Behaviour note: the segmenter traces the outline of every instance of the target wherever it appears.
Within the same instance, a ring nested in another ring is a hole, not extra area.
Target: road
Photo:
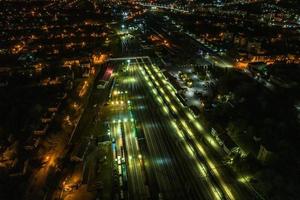
[[[162,74],[157,67],[153,66],[150,60],[143,61],[142,59],[143,65],[147,72],[150,76],[154,85],[159,88],[159,92],[165,100],[169,107],[172,112],[173,116],[178,117],[180,126],[184,131],[188,139],[189,144],[193,147],[194,150],[203,161],[204,165],[210,170],[210,173],[215,181],[223,192],[224,196],[228,199],[247,199],[252,197],[247,190],[245,190],[244,186],[238,184],[235,178],[232,174],[228,172],[226,166],[222,166],[222,162],[220,162],[220,157],[216,158],[210,149],[216,145],[213,143],[208,146],[200,142],[201,137],[209,138],[209,136],[202,127],[199,121],[193,117],[191,113],[188,108],[184,107],[176,96],[175,91],[166,80]]]
[[[131,105],[132,114],[123,115],[120,111],[118,117],[114,119],[115,124],[123,124],[125,139],[125,150],[126,160],[129,160],[128,165],[128,180],[129,193],[138,194],[138,187],[142,186],[147,188],[149,185],[150,196],[154,198],[158,198],[159,194],[165,199],[221,199],[218,188],[210,176],[205,172],[204,165],[199,160],[189,145],[183,137],[176,123],[164,105],[160,105],[160,101],[155,94],[151,92],[151,87],[147,85],[145,77],[140,70],[139,61],[133,58],[130,63],[123,73],[118,73],[118,77],[121,81],[120,84],[116,84],[114,91],[119,98],[112,97],[114,104],[118,104],[118,107],[122,107],[122,105],[129,101]],[[142,129],[144,136],[144,142],[146,146],[146,151],[139,151],[139,142],[137,142],[136,137],[127,137],[132,129],[131,118]],[[145,172],[140,167],[141,161],[145,167]],[[142,180],[136,176],[143,177]],[[116,140],[116,144],[121,143]]]
[[[181,189],[186,192],[184,198],[197,199],[205,197],[205,199],[216,199],[216,191],[217,189],[205,172],[203,174],[203,166],[198,160],[195,156],[191,147],[185,140],[179,127],[178,127],[176,119],[172,116],[169,108],[168,108],[164,102],[162,109],[165,114],[157,113],[156,116],[161,116],[166,115],[167,119],[163,119],[159,120],[159,126],[164,127],[167,133],[174,133],[167,138],[159,138],[158,141],[163,141],[168,144],[161,144],[163,145],[167,145],[167,147],[172,147],[170,154],[170,158],[171,157],[178,162],[179,166],[174,163],[174,164],[177,169],[174,170],[177,175],[179,172],[179,179],[183,180],[185,181],[175,184],[180,185]],[[166,136],[166,133],[162,133],[162,137]],[[162,98],[158,98],[159,103]],[[139,64],[144,61],[140,60]],[[154,103],[153,108],[157,102]]]
[[[145,179],[142,164],[142,159],[137,140],[136,133],[136,129],[135,122],[132,116],[131,105],[128,96],[128,91],[124,87],[122,83],[125,79],[121,76],[117,76],[115,79],[115,84],[113,88],[111,98],[109,102],[109,107],[111,112],[110,116],[109,125],[110,123],[112,137],[115,142],[115,148],[114,152],[116,161],[118,166],[120,193],[127,193],[127,199],[146,199],[148,191],[147,187],[145,184]],[[128,194],[125,185],[127,181],[128,177]],[[126,167],[122,164],[126,163]]]

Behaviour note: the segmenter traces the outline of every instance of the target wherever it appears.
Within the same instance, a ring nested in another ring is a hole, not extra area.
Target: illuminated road
[[[119,76],[123,76],[121,84],[124,88],[122,92],[127,91],[132,107],[133,112],[136,117],[137,122],[142,128],[144,134],[148,152],[147,155],[142,155],[147,173],[148,182],[157,184],[154,189],[152,184],[150,190],[157,193],[150,196],[158,196],[159,192],[164,199],[216,199],[215,197],[216,193],[212,182],[207,182],[208,177],[204,174],[198,172],[202,169],[187,143],[179,137],[178,138],[176,127],[170,116],[166,114],[155,99],[155,95],[151,94],[142,74],[139,70],[138,63],[132,61],[128,68],[127,72],[119,73]],[[137,160],[134,162],[138,163],[141,161]],[[125,148],[128,152],[132,151]],[[128,145],[130,142],[126,142]]]
[[[158,103],[162,101],[154,92],[153,96],[156,96],[156,101],[154,102],[147,98],[145,104],[150,102],[153,104],[149,107],[153,109],[151,113],[154,115],[150,119],[157,119],[157,121],[151,122],[158,125],[160,131],[154,130],[150,132],[159,133],[155,135],[157,138],[153,144],[159,144],[158,149],[165,147],[167,148],[162,150],[162,156],[166,157],[169,162],[166,170],[168,175],[170,169],[174,169],[174,174],[170,177],[178,177],[178,183],[175,182],[174,178],[170,178],[169,181],[174,184],[173,188],[173,192],[176,191],[177,195],[174,196],[173,193],[168,193],[167,199],[177,198],[194,199],[199,199],[203,198],[208,199],[216,199],[215,196],[214,187],[206,173],[201,173],[202,167],[199,163],[191,149],[191,148],[185,141],[182,136],[181,132],[176,124],[176,121],[170,117],[168,110],[165,104],[158,105]],[[162,187],[171,186],[167,184]],[[149,91],[149,87],[144,90]],[[140,72],[140,78],[142,75]],[[160,107],[162,109],[156,109]],[[153,138],[149,138],[150,141]],[[169,155],[167,157],[164,155]]]
[[[112,97],[110,101],[110,105],[111,109],[114,113],[112,116],[110,125],[112,130],[112,137],[115,138],[116,149],[115,154],[116,161],[118,164],[120,178],[119,184],[121,189],[120,195],[121,197],[121,193],[126,193],[126,185],[125,187],[127,176],[128,178],[128,199],[146,199],[147,195],[147,187],[145,186],[145,182],[144,173],[142,167],[142,157],[139,148],[136,136],[136,131],[135,122],[132,116],[131,111],[130,101],[128,99],[127,90],[120,84],[121,78],[117,77],[112,93]],[[124,167],[125,162],[127,167]]]
[[[192,147],[194,151],[203,161],[202,163],[209,169],[210,173],[217,184],[219,188],[215,187],[216,191],[217,190],[221,189],[223,194],[219,191],[217,192],[220,194],[219,198],[236,199],[250,199],[249,192],[244,190],[243,185],[242,188],[232,176],[232,174],[227,174],[227,171],[225,167],[222,167],[222,162],[216,160],[216,159],[211,153],[206,146],[199,142],[199,136],[203,136],[211,142],[211,148],[218,148],[214,142],[210,137],[204,130],[199,122],[194,118],[189,110],[182,105],[180,101],[176,96],[175,89],[171,87],[164,77],[162,73],[156,67],[151,65],[150,61],[142,59],[143,66],[148,75],[155,86],[155,87],[159,88],[159,92],[171,111],[173,116],[177,116],[179,119],[177,121],[181,129],[184,130],[188,142]]]
[[[109,121],[112,136],[115,140],[116,147],[115,154],[116,162],[122,167],[119,169],[120,183],[120,195],[123,194],[129,199],[146,199],[150,196],[151,198],[176,199],[248,199],[248,193],[241,189],[235,178],[228,174],[221,161],[217,159],[209,148],[220,148],[212,141],[209,147],[201,143],[199,139],[202,136],[207,139],[212,139],[204,131],[201,125],[192,115],[188,108],[184,107],[176,95],[176,91],[165,78],[158,68],[152,65],[150,59],[139,57],[141,58],[132,58],[127,62],[123,61],[120,65],[118,73],[114,76],[116,81],[112,91],[109,107],[112,113],[111,117]],[[128,179],[128,191],[126,185]],[[145,145],[145,149],[140,147]]]

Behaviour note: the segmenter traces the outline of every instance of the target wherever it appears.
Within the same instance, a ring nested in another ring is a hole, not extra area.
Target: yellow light
[[[152,91],[156,96],[157,94],[157,93],[156,89],[152,89]]]
[[[156,98],[159,102],[161,105],[163,103],[162,99],[158,96]]]
[[[167,107],[165,106],[163,106],[163,111],[168,114],[169,112]]]
[[[197,121],[194,122],[194,123],[196,127],[199,131],[203,131],[204,130],[201,124]]]
[[[159,90],[163,95],[164,93],[164,92],[162,88],[160,86]]]
[[[219,189],[214,186],[211,186],[211,189],[213,193],[214,194],[216,199],[221,199],[220,191],[218,190]]]
[[[190,155],[190,156],[194,157],[194,153],[190,146],[187,144],[186,147],[186,149]]]
[[[170,98],[167,96],[165,96],[165,98],[170,104]],[[163,94],[166,94],[164,92],[163,90]]]
[[[194,119],[192,115],[189,113],[187,113],[188,118],[191,120],[193,120]]]
[[[171,105],[171,109],[176,113],[178,113],[177,109],[173,106],[175,105]]]
[[[214,148],[218,148],[219,147],[215,140],[213,140],[215,139],[210,136],[207,136],[206,138],[209,142]]]
[[[45,159],[46,162],[49,161],[50,157],[48,156],[46,156]]]
[[[185,121],[182,120],[180,121],[183,126],[191,138],[194,138],[194,136],[192,132],[188,126],[187,125]]]
[[[178,127],[175,121],[173,119],[171,122],[173,126],[177,131],[178,129]]]
[[[238,178],[238,181],[242,183],[248,183],[250,181],[251,177],[249,176],[242,176]]]
[[[199,163],[197,163],[197,166],[202,176],[206,177],[207,175],[207,170],[204,165],[203,165]]]

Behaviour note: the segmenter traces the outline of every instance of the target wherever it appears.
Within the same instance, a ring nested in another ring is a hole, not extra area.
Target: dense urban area
[[[300,199],[300,38],[300,9],[298,0],[128,0],[2,0],[0,4],[0,199],[7,200],[187,200],[293,200]]]

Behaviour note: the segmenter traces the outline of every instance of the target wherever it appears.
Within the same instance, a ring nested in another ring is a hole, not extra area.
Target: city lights
[[[146,199],[171,200],[175,199],[194,200],[236,200],[299,199],[299,168],[300,94],[300,17],[298,0],[223,0],[201,1],[87,1],[66,0],[62,1],[0,1],[0,171],[0,199],[55,199],[59,200],[78,199],[114,199],[125,200]]]

